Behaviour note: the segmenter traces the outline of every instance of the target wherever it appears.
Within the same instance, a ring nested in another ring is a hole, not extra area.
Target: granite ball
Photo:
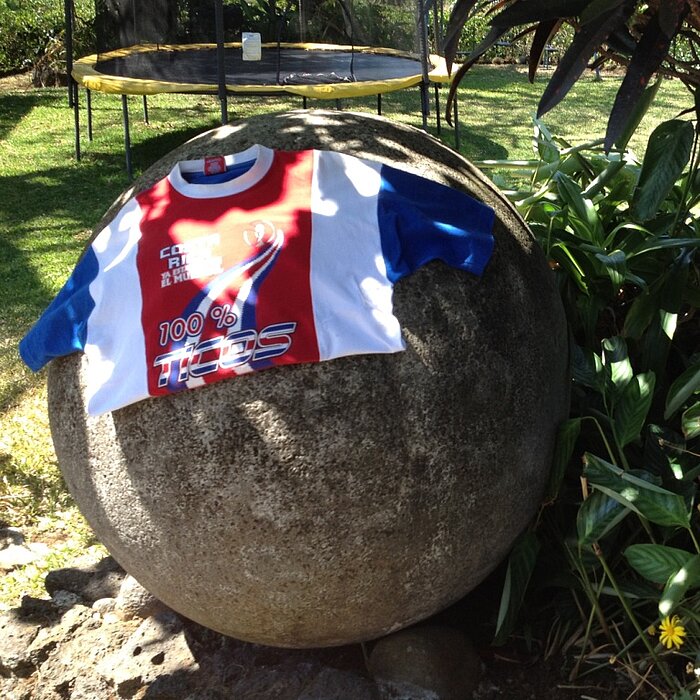
[[[95,418],[85,414],[85,357],[79,353],[52,362],[48,376],[51,429],[60,467],[75,500],[96,533],[122,567],[167,606],[202,625],[239,639],[275,646],[300,648],[339,645],[380,637],[432,615],[465,595],[497,566],[538,509],[549,470],[557,426],[568,413],[567,334],[563,308],[545,260],[521,217],[494,186],[461,156],[426,133],[379,117],[339,111],[301,111],[260,116],[204,133],[168,154],[145,172],[94,228],[99,232],[126,199],[164,176],[177,160],[243,151],[255,143],[278,149],[322,148],[381,161],[467,192],[496,209],[495,252],[482,278],[433,262],[395,284],[393,309],[402,327],[407,350],[395,354],[359,355],[318,363],[275,368],[174,395],[146,400]]]

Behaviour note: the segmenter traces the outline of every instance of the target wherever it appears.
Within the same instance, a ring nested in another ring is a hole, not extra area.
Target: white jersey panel
[[[320,359],[325,360],[348,355],[372,353],[393,353],[404,349],[399,322],[393,314],[392,295],[393,288],[387,277],[387,271],[381,244],[377,213],[377,199],[381,184],[380,165],[335,152],[315,151],[311,208],[313,229],[310,272],[313,309]]]
[[[117,216],[97,237],[92,245],[99,267],[99,273],[90,286],[90,293],[96,304],[90,317],[85,346],[85,353],[88,359],[88,387],[94,388],[94,393],[87,392],[88,412],[93,416],[148,397],[146,357],[142,326],[142,305],[141,288],[136,260],[141,233],[140,228],[141,210],[136,199],[131,199]]]

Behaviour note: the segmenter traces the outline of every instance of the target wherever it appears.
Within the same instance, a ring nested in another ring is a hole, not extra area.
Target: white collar
[[[268,172],[274,160],[274,151],[264,146],[256,144],[242,152],[224,156],[227,167],[249,161],[254,161],[253,166],[241,175],[225,182],[206,184],[194,184],[187,181],[182,173],[203,172],[204,168],[204,159],[177,162],[167,177],[174,189],[185,196],[198,199],[222,197],[237,194],[246,190],[258,183]]]

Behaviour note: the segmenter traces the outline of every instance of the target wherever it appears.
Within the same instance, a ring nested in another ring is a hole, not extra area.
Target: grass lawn
[[[93,228],[112,201],[128,186],[124,168],[120,98],[98,94],[93,95],[95,138],[89,144],[83,134],[83,160],[78,164],[73,157],[73,122],[63,89],[0,89],[0,352],[0,521],[16,526],[61,528],[63,522],[67,533],[82,533],[78,539],[66,534],[66,556],[89,540],[89,530],[81,526],[60,478],[51,446],[45,404],[45,374],[32,375],[19,361],[17,343],[55,295],[73,267]],[[531,119],[548,75],[540,76],[532,86],[521,69],[480,66],[467,76],[460,89],[461,153],[473,160],[530,158]],[[149,98],[150,125],[145,125],[140,117],[140,98],[131,98],[133,157],[137,174],[181,142],[218,123],[218,102],[213,97],[172,95]],[[567,99],[544,120],[555,134],[578,143],[601,136],[620,78],[608,76],[600,83],[587,76],[576,85]],[[667,81],[631,146],[641,152],[653,125],[678,113],[691,102],[679,81]],[[418,90],[385,95],[382,111],[384,115],[420,127]],[[250,98],[230,99],[230,115],[235,120],[261,112],[301,108],[301,99],[262,100]],[[36,571],[18,571],[0,580],[0,603],[35,585]],[[375,112],[375,97],[345,103],[343,108]],[[453,130],[445,125],[441,138],[453,145]],[[334,103],[310,102],[309,107],[332,107]]]

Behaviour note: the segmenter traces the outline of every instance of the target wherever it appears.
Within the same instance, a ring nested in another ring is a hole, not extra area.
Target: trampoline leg
[[[148,105],[147,100],[147,96],[143,94],[143,107],[144,123],[148,125],[149,124]]]
[[[382,114],[382,97],[381,93],[377,93],[377,113],[380,117]]]
[[[342,112],[342,103],[340,99],[336,99],[335,102],[336,110],[341,110]]]
[[[428,124],[429,104],[429,99],[426,85],[423,81],[419,86],[421,103],[422,119],[422,127],[423,131],[427,131]]]
[[[80,128],[79,101],[79,88],[77,83],[70,77],[71,84],[72,100],[74,116],[75,155],[77,162],[81,160]]]
[[[130,180],[133,180],[133,175],[131,147],[129,128],[129,119],[127,97],[126,95],[122,95],[122,110],[124,133],[125,157],[127,174]]]
[[[93,139],[93,130],[92,109],[92,105],[91,90],[87,89],[86,92],[86,103],[87,115],[88,139],[91,143]]]
[[[307,110],[307,98],[306,96],[302,96],[302,99],[303,109]]]
[[[437,134],[440,135],[441,133],[441,116],[439,100],[439,87],[436,83],[434,87],[435,100],[436,122]]]

